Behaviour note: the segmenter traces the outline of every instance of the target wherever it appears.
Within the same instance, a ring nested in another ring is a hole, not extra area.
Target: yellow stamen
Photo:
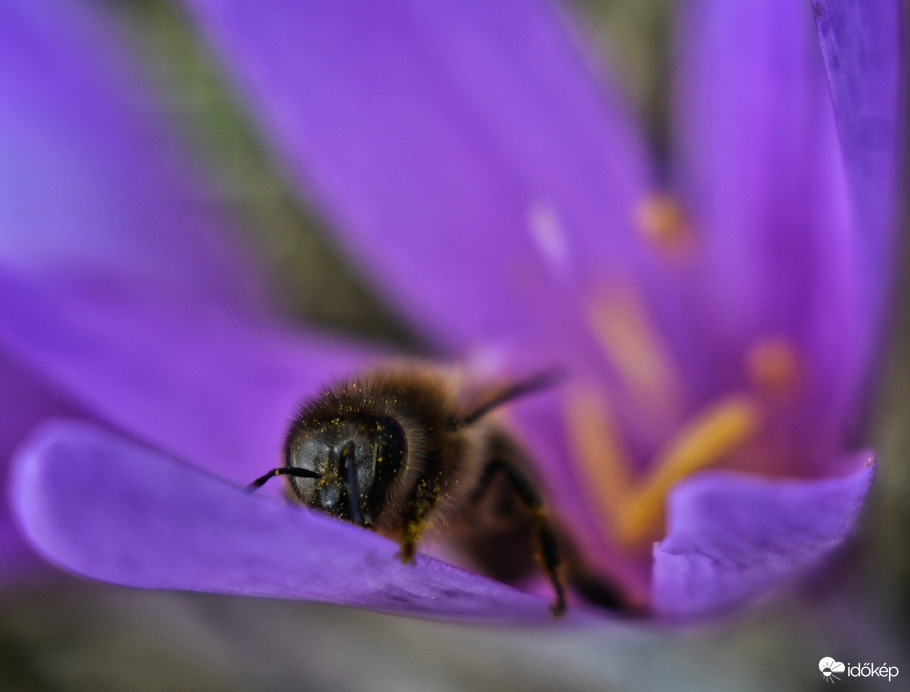
[[[636,544],[650,537],[660,528],[666,497],[672,487],[681,480],[697,472],[718,464],[753,438],[759,426],[760,415],[755,403],[745,396],[734,396],[720,402],[698,416],[672,441],[658,457],[651,472],[628,497],[614,525],[618,542],[627,545]]]
[[[664,517],[664,507],[668,493],[681,480],[697,472],[719,464],[754,438],[760,423],[761,416],[755,401],[743,395],[732,396],[717,403],[699,414],[667,444],[645,476],[633,482],[630,476],[631,468],[630,459],[611,421],[609,408],[603,397],[593,390],[577,390],[569,393],[566,411],[566,420],[570,446],[583,478],[583,491],[600,516],[603,524],[612,528],[612,538],[620,545],[631,549],[658,537]]]
[[[753,345],[747,354],[747,367],[751,381],[758,388],[773,395],[784,396],[792,394],[799,387],[801,376],[801,363],[795,347],[787,338],[774,336],[764,338]]]
[[[607,403],[597,391],[589,389],[577,389],[568,393],[568,402],[566,408],[566,428],[569,434],[569,442],[574,459],[578,460],[585,481],[583,490],[591,507],[595,508],[604,525],[612,526],[615,521],[615,510],[627,497],[631,483],[628,462],[629,456],[620,443],[612,422]]]
[[[643,236],[665,255],[674,258],[680,258],[689,251],[693,243],[694,235],[688,215],[678,200],[667,193],[657,193],[647,197],[640,202],[636,211],[636,225]]]
[[[627,389],[642,403],[646,403],[649,409],[665,414],[677,391],[676,376],[670,358],[638,298],[632,293],[614,291],[600,294],[589,307],[588,318],[602,348],[624,382]]]

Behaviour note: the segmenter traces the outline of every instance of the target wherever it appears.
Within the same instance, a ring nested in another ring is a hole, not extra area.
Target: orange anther
[[[636,225],[643,236],[665,255],[678,258],[687,252],[692,244],[694,236],[691,223],[688,215],[680,202],[674,196],[664,193],[657,193],[644,198],[639,204],[636,210]]]
[[[801,366],[799,357],[793,344],[786,337],[767,337],[754,344],[747,354],[747,367],[751,381],[758,388],[765,392],[780,396],[785,396],[793,393],[799,385],[801,377]]]

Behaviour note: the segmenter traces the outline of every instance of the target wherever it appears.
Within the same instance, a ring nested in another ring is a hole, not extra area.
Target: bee
[[[287,476],[290,498],[332,516],[363,526],[399,543],[401,561],[412,564],[420,538],[430,530],[443,531],[485,575],[515,584],[541,566],[553,589],[552,614],[559,616],[567,609],[563,570],[579,591],[589,599],[613,609],[618,602],[616,589],[580,566],[576,550],[559,532],[550,518],[523,450],[503,426],[489,419],[489,414],[503,405],[553,385],[559,376],[551,372],[517,382],[465,389],[456,372],[427,366],[404,365],[376,369],[333,386],[300,407],[287,435],[284,448],[284,466],[270,470],[248,486],[253,491],[277,475]]]

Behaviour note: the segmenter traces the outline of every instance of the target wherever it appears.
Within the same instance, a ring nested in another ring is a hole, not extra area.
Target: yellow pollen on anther
[[[676,258],[681,257],[690,249],[694,236],[690,219],[682,205],[674,196],[666,193],[656,193],[646,197],[638,204],[635,217],[637,228],[648,241],[665,255]]]
[[[785,337],[772,336],[761,339],[750,348],[747,354],[747,366],[751,382],[760,390],[774,395],[783,396],[791,394],[798,388],[801,377],[801,363],[796,349],[790,340]]]
[[[697,416],[669,443],[655,461],[647,477],[641,480],[629,494],[619,513],[615,527],[617,542],[627,545],[636,544],[653,537],[663,522],[665,500],[670,490],[681,480],[697,472],[719,464],[754,438],[759,426],[761,417],[757,406],[749,397],[739,395],[722,400]]]

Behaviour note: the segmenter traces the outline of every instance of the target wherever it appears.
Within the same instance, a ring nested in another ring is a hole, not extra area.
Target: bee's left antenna
[[[321,475],[311,470],[298,467],[280,467],[271,470],[267,473],[255,480],[247,486],[246,490],[251,492],[263,486],[269,480],[274,477],[281,475],[285,475],[302,478],[320,478]]]

